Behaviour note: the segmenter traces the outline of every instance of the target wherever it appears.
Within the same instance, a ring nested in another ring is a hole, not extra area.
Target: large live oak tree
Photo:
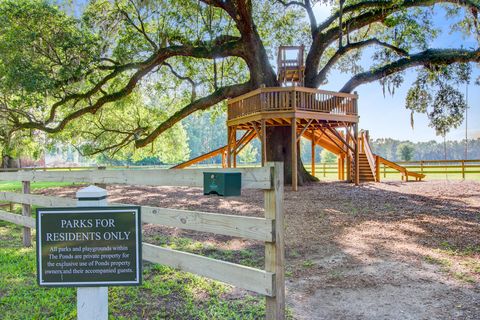
[[[42,132],[77,143],[84,153],[119,152],[124,149],[152,147],[181,120],[199,110],[205,110],[264,85],[279,86],[272,62],[278,45],[306,44],[307,50],[304,86],[315,88],[325,85],[332,69],[353,75],[351,79],[337,88],[341,92],[351,92],[361,84],[378,81],[391,91],[403,82],[402,73],[407,69],[417,67],[420,75],[409,93],[407,105],[413,112],[424,112],[431,116],[433,125],[440,124],[440,133],[457,124],[463,106],[461,99],[442,99],[441,111],[432,96],[437,90],[443,98],[456,90],[447,83],[469,81],[469,63],[480,61],[478,14],[479,0],[422,1],[406,0],[385,1],[361,0],[354,1],[272,0],[152,0],[90,1],[78,20],[42,1],[27,0],[15,1],[0,1],[0,106],[1,110],[0,141],[11,148],[12,141],[22,141],[26,133]],[[442,13],[452,29],[477,42],[474,48],[433,48],[431,44],[441,34],[432,23],[433,15]],[[289,128],[269,128],[267,160],[290,163]],[[322,22],[317,21],[316,7],[327,4],[334,8],[330,16]],[[300,164],[299,183],[312,179]],[[369,54],[374,62],[366,68],[361,67]],[[286,165],[286,180],[291,181],[290,170]],[[120,110],[121,116],[111,117]]]

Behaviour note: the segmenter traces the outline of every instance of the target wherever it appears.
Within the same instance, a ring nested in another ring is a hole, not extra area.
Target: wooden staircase
[[[402,174],[402,180],[408,181],[413,178],[416,181],[420,181],[426,176],[423,174],[409,171],[404,167],[399,165],[373,153],[370,147],[369,141],[368,132],[364,131],[360,131],[360,138],[358,142],[360,144],[359,163],[359,170],[360,182],[370,182],[368,181],[379,182],[380,180],[380,165],[383,164],[391,168],[396,170]]]
[[[366,154],[364,153],[359,153],[359,172],[360,182],[375,182],[376,180],[369,162]]]

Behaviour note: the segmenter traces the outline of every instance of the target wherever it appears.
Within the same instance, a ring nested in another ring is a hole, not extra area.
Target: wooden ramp
[[[380,164],[383,164],[389,167],[398,171],[402,174],[402,180],[409,181],[410,177],[416,181],[420,181],[427,176],[423,175],[425,174],[415,173],[417,172],[408,171],[407,168],[406,168],[386,159],[380,156],[376,156],[377,158],[378,168],[376,171],[377,181],[380,181]]]
[[[192,165],[211,158],[221,154],[225,153],[227,148],[227,144],[226,146],[221,147],[210,152],[186,161],[175,166],[171,167],[171,169],[182,169],[188,167]]]
[[[226,156],[229,145],[224,146],[194,158],[186,161],[175,166],[171,167],[171,169],[182,169],[203,161],[214,157],[222,154],[222,167],[226,167]],[[255,138],[257,134],[253,131],[247,131],[241,138],[236,141],[236,147],[237,153],[241,151],[249,142]]]

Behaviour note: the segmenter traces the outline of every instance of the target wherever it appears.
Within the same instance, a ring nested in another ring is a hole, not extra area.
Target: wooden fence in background
[[[144,242],[142,255],[144,260],[165,265],[220,281],[261,294],[266,296],[266,319],[285,319],[284,239],[283,184],[283,163],[268,163],[266,167],[237,169],[194,169],[160,170],[148,169],[130,170],[126,169],[110,170],[83,170],[76,168],[70,171],[46,170],[23,170],[0,172],[0,181],[22,181],[24,193],[8,192],[0,192],[0,201],[22,204],[22,215],[0,210],[0,219],[23,226],[24,245],[31,246],[31,229],[35,227],[35,219],[31,217],[31,206],[53,207],[76,206],[76,199],[30,194],[30,182],[42,182],[46,181],[99,184],[112,184],[203,187],[203,172],[242,172],[242,189],[262,189],[264,194],[264,218],[163,208],[158,207],[142,206],[142,222],[198,231],[256,240],[264,242],[265,248],[265,269],[259,269],[145,243]]]
[[[410,171],[426,174],[428,180],[428,174],[454,174],[461,175],[463,179],[467,179],[469,174],[480,174],[480,160],[423,160],[419,161],[404,161],[396,162],[400,165],[406,167]],[[384,174],[388,173],[388,169]]]
[[[400,165],[406,167],[409,171],[413,172],[426,174],[428,179],[428,174],[453,174],[461,176],[464,179],[468,179],[470,174],[480,174],[480,160],[420,160],[418,161],[402,161],[394,162]],[[4,169],[0,167],[0,172],[12,172],[20,170],[25,171],[68,171],[91,170],[103,169],[112,170],[118,170],[133,169],[137,170],[150,169],[168,169],[171,165],[161,165],[159,166],[109,166],[105,167],[101,166],[95,167],[50,167],[14,168]],[[325,163],[325,162],[316,163],[316,176],[320,178],[325,177],[338,178],[338,166],[336,162]],[[384,165],[381,165],[380,171],[385,179],[388,175],[399,174],[398,171],[392,169]],[[201,165],[193,166],[191,168],[221,168],[221,164],[213,165]],[[305,164],[306,169],[310,172],[310,165]],[[249,168],[256,164],[248,164]]]
[[[445,175],[455,175],[464,179],[467,179],[473,175],[480,175],[480,160],[424,160],[420,161],[399,161],[395,163],[406,168],[411,172],[421,173],[426,175],[428,181],[430,173],[430,178],[437,178],[438,180],[440,174]],[[316,163],[316,176],[320,178],[324,177],[337,178],[338,167],[336,163]],[[380,164],[380,172],[384,178],[391,175],[401,175],[398,171],[394,170],[383,164]],[[310,167],[306,165],[307,172]]]

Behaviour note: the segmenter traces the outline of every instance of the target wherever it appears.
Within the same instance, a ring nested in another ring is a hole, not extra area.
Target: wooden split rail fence
[[[420,161],[404,161],[392,162],[397,165],[405,168],[412,173],[425,174],[427,179],[438,179],[441,174],[444,178],[445,175],[459,178],[468,179],[475,176],[479,177],[480,173],[480,160],[424,160]],[[322,163],[316,163],[316,177],[324,177],[337,178],[338,166],[336,162],[326,163],[320,162]],[[390,167],[382,162],[379,165],[379,170],[382,178],[386,178],[400,175],[399,170]],[[310,168],[306,165],[307,170]]]
[[[285,319],[284,243],[283,176],[283,163],[268,163],[266,167],[256,168],[234,169],[139,170],[86,170],[64,171],[21,171],[0,173],[0,181],[23,181],[23,193],[9,192],[0,192],[0,201],[5,201],[22,204],[22,215],[0,210],[0,219],[24,226],[24,245],[31,246],[31,229],[35,227],[35,219],[31,217],[31,206],[51,207],[76,206],[76,199],[30,194],[30,182],[47,181],[98,184],[112,184],[201,187],[203,183],[203,172],[242,172],[242,189],[262,189],[264,194],[264,217],[254,217],[192,211],[145,206],[141,206],[143,223],[153,224],[256,240],[264,242],[265,248],[265,269],[259,269],[145,243],[143,243],[142,259],[155,263],[166,265],[213,279],[258,293],[266,296],[266,319]]]
[[[470,159],[472,160],[432,160],[410,161],[401,161],[397,162],[399,165],[403,166],[409,170],[428,175],[429,174],[436,174],[459,175],[464,179],[468,178],[468,175],[475,174],[480,174],[480,160]],[[385,174],[390,173],[384,169]]]

